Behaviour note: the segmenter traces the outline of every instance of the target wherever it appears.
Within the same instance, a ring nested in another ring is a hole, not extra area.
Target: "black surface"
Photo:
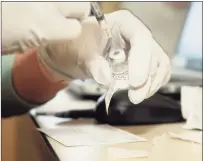
[[[129,98],[128,97],[128,92],[129,91],[125,90],[124,91],[120,91],[115,93],[111,100],[109,108],[108,115],[106,115],[105,108],[105,103],[104,99],[100,100],[98,103],[96,110],[96,120],[100,123],[107,123],[113,125],[139,125],[152,124],[169,123],[180,122],[185,120],[182,118],[181,107],[178,101],[175,100],[170,97],[165,96],[159,93],[157,93],[151,97],[136,105],[130,102]]]
[[[150,124],[171,123],[184,121],[182,117],[181,109],[179,101],[180,101],[180,93],[172,94],[165,94],[157,93],[151,97],[136,105],[130,102],[128,95],[128,90],[123,91],[119,91],[114,94],[110,103],[108,114],[108,116],[106,112],[105,101],[104,97],[102,97],[97,101],[96,110],[73,110],[59,113],[55,113],[55,116],[59,117],[76,119],[83,118],[93,118],[100,124],[123,125],[139,125]]]

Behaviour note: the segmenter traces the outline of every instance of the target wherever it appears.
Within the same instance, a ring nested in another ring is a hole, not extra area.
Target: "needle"
[[[109,51],[111,46],[112,36],[111,32],[109,28],[109,26],[106,19],[97,2],[91,2],[91,5],[92,11],[98,22],[101,28],[104,30],[107,37],[108,38],[107,43],[104,50],[105,56],[106,57]]]

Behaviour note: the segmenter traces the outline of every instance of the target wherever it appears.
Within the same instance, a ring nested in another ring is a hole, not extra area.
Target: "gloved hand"
[[[81,29],[79,21],[86,18],[89,14],[90,10],[90,4],[87,2],[83,2],[79,3],[75,2],[19,2],[21,3],[15,2],[6,2],[2,4],[2,28],[3,52],[6,53],[14,51],[24,51],[30,48],[35,47],[41,45],[42,41],[56,41],[62,39],[70,39],[75,37],[80,34]]]
[[[2,30],[3,28],[3,49],[7,50],[13,45],[22,50],[26,50],[28,48],[39,46],[38,50],[38,54],[43,63],[53,76],[53,79],[84,78],[88,77],[94,79],[100,84],[108,86],[112,79],[111,69],[104,57],[104,50],[106,39],[104,32],[100,28],[95,18],[93,17],[84,20],[87,12],[75,12],[83,10],[83,3],[73,2],[71,7],[70,2],[58,2],[58,4],[49,2],[24,2],[20,3],[18,2],[12,7],[4,4],[2,5],[3,17]],[[129,77],[130,83],[129,98],[134,103],[138,103],[154,94],[157,90],[169,80],[170,74],[170,63],[169,59],[163,50],[155,41],[147,27],[128,11],[119,11],[106,15],[108,22],[113,34],[112,50],[120,48],[125,50],[129,61]],[[85,11],[89,12],[89,8],[87,6]],[[80,22],[73,17],[77,14],[76,18],[80,20]],[[83,19],[82,24],[80,24],[81,20],[81,16]],[[62,73],[58,72],[59,68]],[[74,18],[70,20],[68,17]]]
[[[171,73],[171,69],[170,62],[169,58],[160,46],[155,40],[152,35],[150,31],[141,21],[128,11],[124,10],[112,13],[105,15],[112,33],[112,44],[109,52],[120,49],[124,50],[128,57],[129,83],[130,87],[129,92],[129,98],[132,102],[136,104],[151,96],[158,91],[159,88],[167,83],[170,77]],[[59,46],[56,44],[50,44],[46,46],[46,51],[54,57],[55,53],[60,53],[60,54],[68,56],[66,53],[71,53],[78,56],[76,61],[77,66],[76,71],[79,71],[80,68],[85,74],[90,73],[95,80],[100,84],[108,86],[112,80],[112,72],[105,57],[106,53],[104,52],[106,48],[107,38],[105,33],[100,27],[94,16],[87,19],[84,19],[81,23],[82,31],[81,29],[81,34],[70,42],[66,42],[63,47]],[[58,57],[63,59],[54,61],[57,66],[66,66],[62,64],[67,62],[68,58],[64,59],[66,57]],[[73,76],[75,72],[67,71],[72,68],[67,68],[65,72],[72,73]],[[47,55],[46,52],[42,53],[42,55]],[[97,70],[101,68],[104,70]],[[66,52],[71,51],[73,52]]]
[[[129,82],[130,88],[128,93],[130,101],[136,104],[151,96],[158,91],[160,87],[166,84],[169,80],[171,73],[170,59],[163,50],[153,37],[149,29],[137,18],[130,12],[125,10],[121,10],[105,15],[112,32],[112,45],[110,51],[114,51],[118,49],[124,50],[128,57]],[[90,43],[89,45],[92,49],[94,44],[95,47],[94,52],[103,56],[104,56],[104,46],[106,39],[105,34],[101,31],[94,17],[87,20],[83,20],[82,27],[84,31],[84,34],[88,35],[88,39]],[[84,36],[82,36],[80,41],[84,40]],[[84,58],[87,53],[84,53]],[[88,46],[88,44],[85,45]]]
[[[78,46],[80,46],[82,42],[73,41],[81,34],[81,21],[85,19],[89,15],[90,11],[90,2],[19,2],[6,2],[2,4],[2,38],[3,42],[2,47],[3,47],[2,52],[5,53],[16,51],[20,51],[23,52],[31,48],[38,48],[38,53],[40,62],[40,66],[44,74],[52,81],[57,81],[62,80],[69,81],[74,78],[80,79],[81,78],[90,78],[94,77],[89,71],[86,64],[79,68],[77,59],[78,55],[77,50]],[[109,68],[107,63],[104,65],[100,63],[96,63],[95,68],[96,73],[100,73],[99,78],[95,78],[99,83],[101,78],[105,84],[105,65]],[[66,71],[62,74],[57,71],[53,70],[47,63],[56,64],[56,67],[62,69],[66,69]],[[94,63],[96,61],[90,61],[94,58],[87,55],[87,60]],[[47,58],[45,63],[42,57],[43,55]],[[100,74],[103,73],[104,75]]]

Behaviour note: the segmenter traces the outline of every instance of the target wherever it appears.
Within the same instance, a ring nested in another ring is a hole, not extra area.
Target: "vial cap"
[[[115,50],[117,51],[110,52],[109,56],[110,60],[114,63],[120,63],[126,60],[126,56],[124,51],[122,50]]]

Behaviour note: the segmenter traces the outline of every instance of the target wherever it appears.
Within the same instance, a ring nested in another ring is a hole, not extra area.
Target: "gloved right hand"
[[[111,71],[108,64],[104,58],[95,54],[87,54],[85,59],[82,64],[78,64],[79,53],[78,48],[81,42],[77,42],[77,37],[79,37],[82,31],[80,22],[88,16],[90,11],[90,2],[6,2],[2,4],[2,38],[3,42],[2,47],[3,47],[2,52],[5,53],[16,51],[25,51],[31,48],[37,48],[37,52],[39,57],[40,66],[44,74],[52,81],[57,81],[64,80],[66,83],[73,79],[92,78],[104,85],[110,83]],[[90,70],[89,71],[90,66],[95,68]]]

